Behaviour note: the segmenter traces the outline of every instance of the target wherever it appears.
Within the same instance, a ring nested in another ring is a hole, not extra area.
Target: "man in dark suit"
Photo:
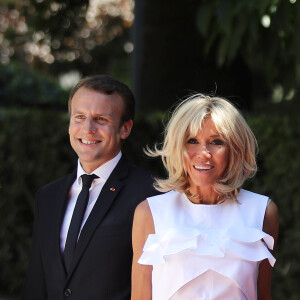
[[[134,210],[137,204],[149,196],[156,194],[152,186],[153,180],[149,172],[129,163],[121,153],[121,143],[129,136],[133,124],[134,108],[134,97],[126,85],[108,76],[99,76],[87,77],[79,82],[70,94],[69,103],[70,120],[69,129],[70,142],[79,159],[76,170],[71,174],[41,188],[37,194],[32,250],[23,291],[22,300],[60,300],[64,299],[81,300],[130,300],[132,249],[131,240],[131,230]],[[83,191],[86,177],[92,178],[88,187]],[[84,207],[79,208],[82,197],[86,197]],[[78,212],[82,208],[82,215],[78,218]],[[94,174],[93,177],[84,174]],[[85,196],[79,195],[86,192]],[[79,225],[74,225],[79,220]]]

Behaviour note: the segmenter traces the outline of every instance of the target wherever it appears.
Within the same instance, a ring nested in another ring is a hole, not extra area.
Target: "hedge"
[[[41,186],[71,171],[75,165],[76,157],[69,144],[67,132],[68,122],[68,114],[52,110],[24,109],[1,109],[0,114],[0,286],[0,292],[19,296],[27,263],[32,231],[33,213],[33,206],[36,190]],[[299,148],[300,120],[296,117],[270,115],[251,116],[248,121],[257,136],[260,147],[258,159],[259,169],[257,176],[250,180],[245,186],[253,191],[268,195],[278,204],[280,215],[280,235],[276,254],[277,260],[274,271],[273,288],[273,300],[285,299],[294,300],[299,299],[300,291],[299,281],[300,277],[300,253],[297,248],[300,243],[300,187],[299,183],[300,173],[300,155]],[[141,114],[137,116],[132,134],[124,145],[124,151],[127,157],[134,162],[160,174],[164,173],[159,159],[149,159],[143,153],[142,149],[147,144],[152,145],[156,141],[161,140],[162,124],[161,120],[162,114]]]
[[[300,254],[299,250],[300,240],[300,186],[299,182],[300,174],[300,153],[299,149],[300,127],[300,120],[298,114],[292,115],[266,115],[253,117],[248,121],[258,139],[259,149],[259,154],[258,159],[259,167],[259,171],[253,180],[249,181],[246,187],[254,191],[267,195],[276,202],[279,209],[280,224],[279,239],[276,254],[277,261],[275,265],[272,288],[273,290],[273,299],[278,300],[283,299],[298,300],[300,293]]]
[[[0,107],[13,107],[17,106],[19,107],[23,106],[30,107],[49,108],[49,107],[63,110],[66,104],[69,92],[62,89],[56,80],[52,77],[40,74],[17,62],[13,62],[8,65],[0,65]]]

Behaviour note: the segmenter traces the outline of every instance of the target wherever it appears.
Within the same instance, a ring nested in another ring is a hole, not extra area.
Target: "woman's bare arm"
[[[258,277],[258,283],[257,290],[258,300],[271,300],[271,286],[272,268],[268,260],[266,259],[260,263]],[[271,235],[274,239],[274,249],[277,242],[279,224],[278,211],[277,207],[275,203],[271,201],[267,207],[264,220],[263,231]]]
[[[149,234],[155,233],[154,225],[152,216],[150,208],[147,199],[138,205],[135,212],[133,224],[132,240],[133,250],[132,278],[132,289],[131,300],[151,300],[152,294],[152,266],[148,265],[142,265],[138,263],[138,261],[143,252],[143,248]]]

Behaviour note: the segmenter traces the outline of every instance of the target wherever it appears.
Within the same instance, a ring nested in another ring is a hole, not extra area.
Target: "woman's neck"
[[[214,190],[215,189],[209,188],[202,188],[198,187],[198,188],[189,189],[185,192],[190,201],[196,204],[205,204],[209,205],[216,204],[220,203],[224,201],[223,197]]]

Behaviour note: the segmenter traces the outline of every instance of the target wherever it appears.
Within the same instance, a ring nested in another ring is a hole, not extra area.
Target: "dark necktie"
[[[73,255],[74,254],[83,217],[86,209],[89,198],[89,189],[91,185],[93,180],[99,176],[93,174],[91,175],[85,174],[81,176],[82,180],[82,189],[77,199],[76,203],[69,228],[66,241],[64,252],[64,259],[65,265],[67,270],[69,270],[71,263]]]

